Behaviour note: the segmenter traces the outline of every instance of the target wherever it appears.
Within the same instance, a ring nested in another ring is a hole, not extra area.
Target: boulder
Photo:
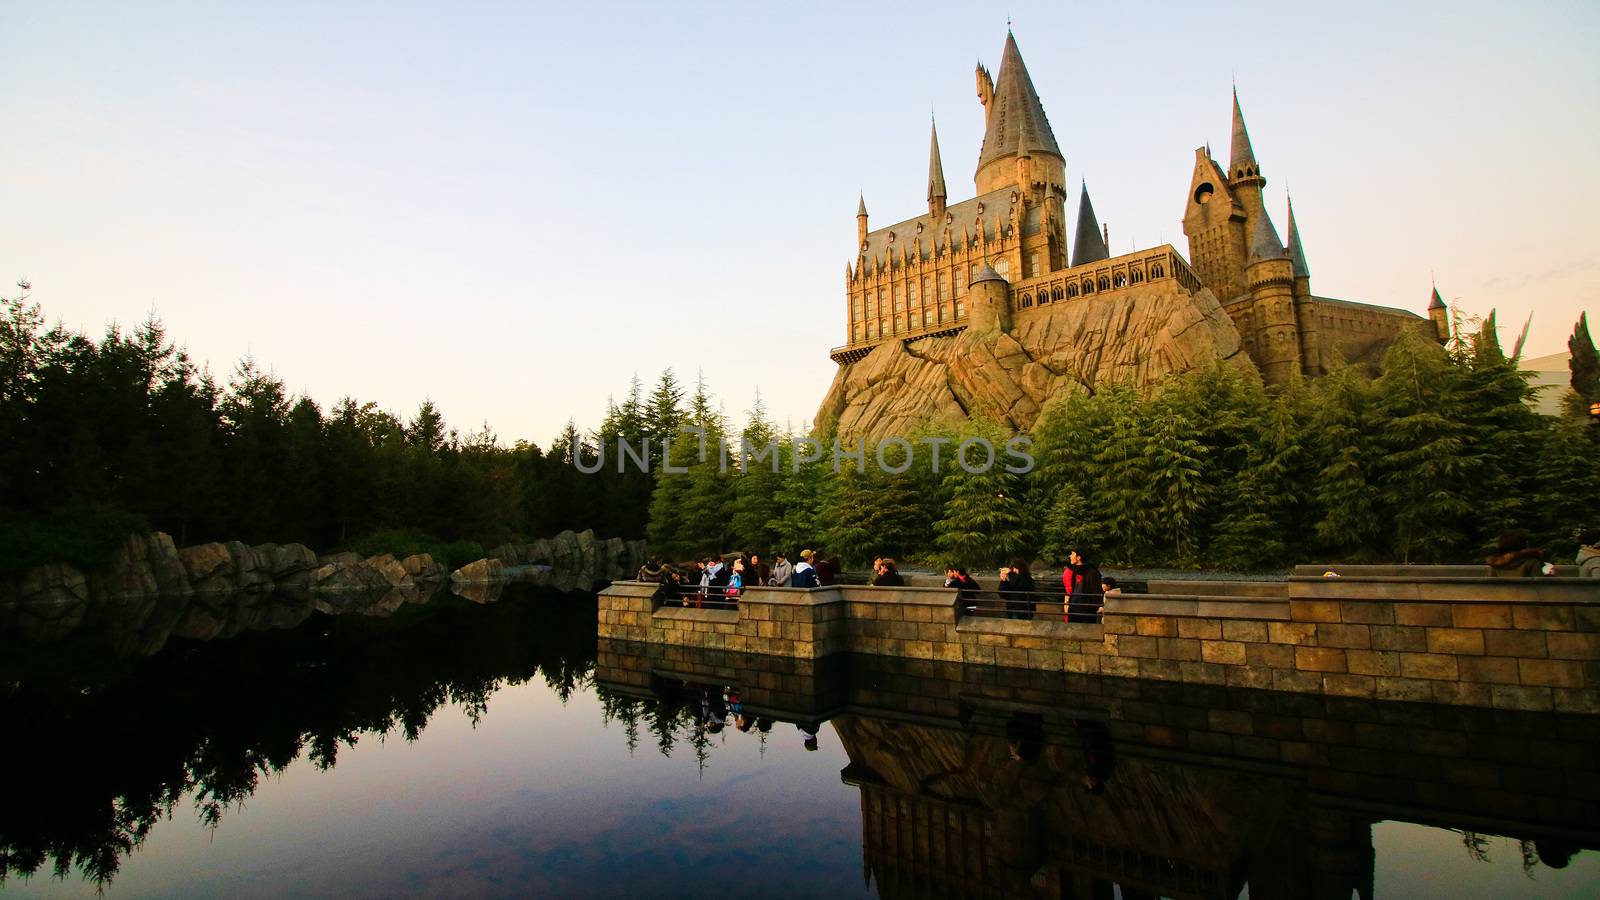
[[[507,542],[489,551],[488,557],[499,559],[508,566],[524,565],[527,561],[527,546],[512,542]]]
[[[476,582],[463,581],[459,582],[452,581],[450,589],[453,594],[474,603],[484,604],[497,601],[504,589],[504,582],[500,581]]]
[[[31,569],[16,582],[14,607],[16,629],[24,640],[44,642],[58,640],[75,631],[82,623],[88,611],[90,595],[88,581],[83,573],[64,563],[51,563]]]
[[[246,591],[271,590],[274,584],[270,562],[265,559],[250,546],[238,541],[229,541],[225,545],[234,563],[234,579],[238,589]]]
[[[317,558],[319,566],[338,565],[352,565],[360,562],[361,558],[358,554],[348,551],[321,555]]]
[[[506,579],[505,566],[501,560],[494,558],[485,558],[473,562],[454,571],[451,575],[451,583],[482,583],[499,582],[503,583]]]
[[[319,560],[316,554],[304,545],[299,543],[281,544],[261,544],[253,549],[263,561],[274,585],[279,588],[302,589],[309,586],[310,573],[319,567]]]
[[[181,549],[179,555],[191,585],[196,592],[218,592],[237,589],[237,583],[235,579],[233,558],[225,544],[213,542]]]
[[[391,586],[383,574],[357,560],[350,562],[341,562],[324,565],[311,572],[308,579],[310,589],[315,592],[386,592]]]
[[[362,565],[376,573],[382,578],[387,586],[392,588],[409,587],[414,583],[412,577],[404,566],[390,554],[383,554],[366,559]]]
[[[552,561],[552,540],[548,538],[540,538],[532,541],[526,546],[526,560],[528,564],[536,564],[549,565]]]
[[[430,554],[413,554],[400,562],[402,566],[415,582],[438,580],[445,575],[443,568],[433,560]]]

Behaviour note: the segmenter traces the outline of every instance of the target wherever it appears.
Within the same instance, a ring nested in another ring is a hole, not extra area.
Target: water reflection
[[[131,852],[144,845],[141,866],[168,869],[159,893],[204,892],[193,859],[225,860],[208,883],[235,892],[233,868],[289,858],[301,871],[258,886],[257,893],[439,893],[598,895],[713,892],[730,870],[767,876],[758,889],[777,894],[848,892],[851,880],[886,898],[953,894],[986,897],[1237,897],[1524,893],[1571,888],[1590,895],[1600,832],[1599,726],[1593,718],[1389,704],[861,657],[811,662],[595,640],[593,601],[513,592],[495,604],[444,596],[371,615],[313,608],[297,626],[206,641],[179,637],[150,659],[116,660],[99,644],[0,658],[7,739],[0,749],[0,874],[58,873],[111,885]],[[252,812],[307,833],[293,848],[243,827],[236,807],[256,793],[279,797],[279,809]],[[185,857],[163,842],[190,813],[240,840]],[[342,789],[346,803],[391,805],[387,817],[321,807],[336,761],[368,780]],[[434,748],[405,767],[362,769],[383,748],[357,740],[384,735]],[[328,846],[322,864],[306,859],[306,843]],[[1509,866],[1520,881],[1483,887]],[[500,728],[480,728],[493,699]],[[425,809],[430,825],[392,810]],[[293,791],[273,780],[303,772]]]

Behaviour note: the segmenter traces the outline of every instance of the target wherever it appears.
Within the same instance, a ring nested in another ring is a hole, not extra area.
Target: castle
[[[841,412],[851,395],[846,370],[885,344],[897,344],[915,355],[919,343],[965,332],[1018,334],[1018,329],[1049,330],[1048,319],[1090,299],[1116,301],[1120,308],[1159,304],[1194,304],[1202,318],[1218,306],[1237,333],[1236,344],[1269,385],[1282,383],[1297,375],[1321,375],[1335,357],[1372,364],[1403,329],[1414,328],[1441,342],[1448,336],[1448,312],[1435,290],[1426,319],[1402,310],[1313,295],[1309,267],[1291,202],[1287,214],[1286,247],[1262,201],[1265,178],[1255,156],[1235,90],[1229,163],[1225,169],[1204,146],[1197,149],[1183,217],[1188,259],[1168,244],[1111,257],[1108,232],[1098,223],[1085,183],[1081,184],[1072,241],[1068,244],[1066,164],[1012,34],[1008,31],[997,79],[981,63],[976,72],[978,97],[985,110],[986,128],[975,177],[976,196],[950,204],[935,127],[931,138],[926,214],[872,230],[863,196],[857,211],[858,255],[846,265],[847,343],[830,353],[842,369],[829,398]],[[1211,339],[1225,357],[1231,340],[1224,334]],[[1145,377],[1183,366],[1175,364],[1139,370]],[[1095,354],[1115,353],[1115,346],[1096,345]],[[1025,416],[1011,416],[1014,427],[1026,427]]]

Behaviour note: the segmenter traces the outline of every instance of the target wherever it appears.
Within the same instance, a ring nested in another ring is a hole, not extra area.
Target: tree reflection
[[[591,682],[596,658],[593,600],[541,597],[533,602],[468,603],[446,595],[425,606],[405,607],[389,618],[317,615],[287,632],[251,633],[212,643],[178,642],[152,659],[115,661],[62,648],[50,659],[7,659],[0,674],[0,712],[11,736],[0,747],[0,880],[47,870],[64,879],[74,872],[104,887],[117,874],[121,860],[144,842],[157,822],[173,817],[187,796],[199,820],[212,828],[253,794],[263,777],[275,776],[304,755],[319,769],[333,768],[341,751],[370,736],[416,739],[443,706],[458,705],[475,726],[488,714],[490,698],[503,687],[540,677],[563,701]]]

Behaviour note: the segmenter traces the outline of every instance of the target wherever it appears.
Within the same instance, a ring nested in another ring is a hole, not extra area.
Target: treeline
[[[172,342],[154,317],[127,333],[112,325],[98,341],[47,322],[23,285],[0,308],[0,571],[18,571],[56,558],[92,568],[131,531],[154,529],[171,533],[180,546],[214,540],[302,542],[318,550],[430,551],[457,565],[503,541],[592,528],[605,536],[642,537],[651,485],[611,472],[584,477],[572,464],[571,447],[584,445],[572,423],[544,449],[527,441],[504,447],[487,425],[465,436],[449,426],[433,403],[425,401],[408,420],[348,396],[325,410],[310,398],[290,395],[281,379],[247,357],[221,385]]]
[[[1429,563],[1482,561],[1503,531],[1524,529],[1551,554],[1564,559],[1575,550],[1573,528],[1600,524],[1594,501],[1600,494],[1600,428],[1589,423],[1586,397],[1568,397],[1566,417],[1544,417],[1529,409],[1527,376],[1500,350],[1492,321],[1444,349],[1411,333],[1392,346],[1375,376],[1351,367],[1269,392],[1253,374],[1224,365],[1170,379],[1147,393],[1115,387],[1055,399],[1034,429],[1031,472],[1007,472],[1004,456],[985,473],[955,465],[952,452],[962,439],[981,437],[1000,449],[1008,435],[980,428],[961,433],[933,428],[908,438],[914,465],[899,473],[906,446],[888,445],[883,468],[869,447],[862,465],[847,455],[836,473],[830,444],[822,463],[793,465],[815,451],[792,435],[780,435],[779,471],[746,462],[725,469],[714,451],[700,464],[695,446],[673,446],[673,458],[688,474],[658,476],[650,513],[650,540],[671,558],[729,549],[821,548],[857,565],[878,554],[986,568],[1015,557],[1060,562],[1073,546],[1088,546],[1114,564],[1257,569],[1321,560]],[[741,421],[730,423],[700,402],[687,421],[731,442],[763,446],[774,431],[759,405]],[[1582,322],[1578,334],[1588,353],[1574,349],[1576,376],[1595,352]],[[931,472],[931,444],[945,438],[942,471]],[[972,468],[980,468],[985,454],[972,450]]]

